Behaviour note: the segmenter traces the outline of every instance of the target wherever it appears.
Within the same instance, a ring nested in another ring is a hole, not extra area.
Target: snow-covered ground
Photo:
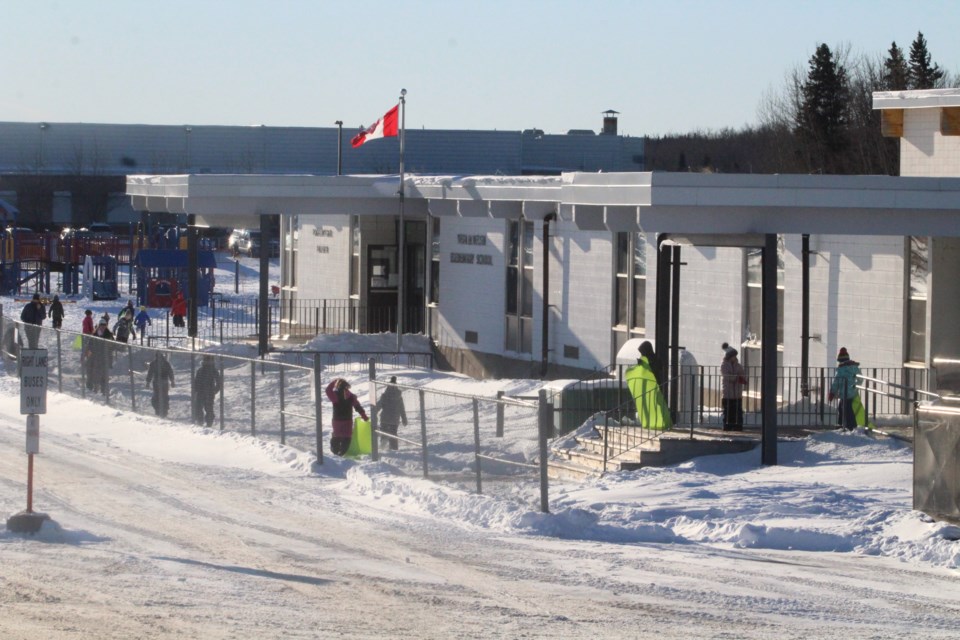
[[[392,461],[344,460],[328,454],[321,466],[311,453],[229,431],[221,432],[127,412],[50,392],[35,464],[34,508],[52,518],[35,537],[0,530],[0,638],[502,638],[524,637],[953,638],[960,623],[960,529],[911,510],[912,452],[906,444],[861,433],[828,432],[780,445],[777,466],[761,467],[758,452],[701,458],[672,467],[622,473],[576,483],[552,483],[549,513],[540,513],[534,502],[473,493],[410,476]],[[19,414],[19,381],[10,373],[0,378],[0,512],[10,516],[26,507],[25,417]],[[416,372],[415,384],[470,393],[493,386],[456,376]],[[3,300],[6,315],[21,305],[9,297]],[[513,381],[520,389],[536,390],[537,381]],[[353,335],[348,341],[360,350],[366,342]]]

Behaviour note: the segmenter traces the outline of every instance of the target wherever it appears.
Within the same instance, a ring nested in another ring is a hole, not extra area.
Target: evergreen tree
[[[888,56],[883,63],[883,70],[881,80],[882,90],[891,91],[900,91],[908,89],[909,83],[909,68],[905,59],[901,48],[893,41],[888,52]]]
[[[832,52],[826,44],[820,44],[810,60],[807,77],[801,87],[801,102],[794,131],[805,144],[809,171],[828,173],[843,172],[842,154],[848,145],[849,103],[849,91],[846,69],[834,60]]]
[[[936,88],[944,75],[944,71],[936,64],[931,64],[931,55],[927,48],[927,44],[922,32],[918,32],[917,37],[911,45],[909,65],[909,80],[911,89],[929,89]]]

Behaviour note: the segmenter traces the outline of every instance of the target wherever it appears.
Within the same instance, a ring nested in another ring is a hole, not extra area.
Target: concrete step
[[[548,477],[553,480],[566,480],[579,482],[589,478],[597,477],[599,473],[595,468],[583,466],[568,460],[559,460],[553,457],[548,463]]]
[[[700,430],[692,432],[688,430],[677,430],[661,433],[659,438],[631,446],[631,442],[638,443],[640,438],[608,439],[606,471],[624,471],[647,467],[656,467],[676,464],[701,456],[743,452],[758,446],[759,440],[750,434],[726,433],[713,430]],[[578,470],[587,470],[587,474],[599,474],[604,472],[604,443],[600,437],[576,437],[574,447],[553,449],[553,458],[558,464],[569,465]]]
[[[639,450],[652,451],[659,450],[659,439],[647,440],[642,442],[636,439],[624,440],[614,439],[607,442],[608,457],[639,457]],[[603,439],[596,437],[577,437],[575,440],[579,448],[595,453],[601,456],[603,455],[604,446]]]

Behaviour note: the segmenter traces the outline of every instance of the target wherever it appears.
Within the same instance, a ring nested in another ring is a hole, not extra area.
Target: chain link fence
[[[404,474],[417,475],[467,490],[516,498],[547,510],[546,444],[552,430],[545,392],[538,397],[483,397],[379,380],[374,377],[377,365],[388,371],[413,371],[408,362],[395,362],[384,354],[326,358],[319,352],[313,354],[277,352],[268,360],[183,349],[154,347],[136,342],[125,343],[66,330],[28,325],[0,315],[3,355],[15,360],[21,348],[47,349],[49,389],[139,414],[150,415],[256,436],[315,454],[322,465],[332,411],[321,386],[340,375],[368,376],[353,389],[362,398],[366,393],[373,432],[371,458],[386,460]],[[397,387],[405,401],[407,422],[394,437],[377,427],[377,399],[388,386]],[[213,367],[220,392],[213,395],[212,416],[203,407],[204,376],[198,376],[203,363]],[[414,358],[425,354],[392,354]]]
[[[15,359],[21,348],[47,349],[49,388],[75,397],[88,399],[127,411],[200,424],[224,431],[238,431],[296,447],[322,457],[322,450],[318,450],[318,417],[313,368],[280,362],[178,349],[163,349],[132,342],[126,343],[65,330],[31,326],[6,318],[0,318],[3,354]],[[203,408],[204,384],[198,384],[197,375],[205,356],[214,369],[219,393],[213,394],[213,417],[206,417]]]
[[[414,386],[386,378],[372,377],[370,383],[372,438],[372,458],[384,460],[408,475],[418,475],[468,491],[520,499],[526,503],[539,503],[542,511],[548,511],[547,442],[553,435],[550,410],[543,390],[537,396],[509,397],[500,392],[493,398]],[[391,389],[402,397],[406,424],[387,415],[381,402]]]

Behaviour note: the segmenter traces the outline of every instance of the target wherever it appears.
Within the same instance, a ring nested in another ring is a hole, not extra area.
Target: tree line
[[[784,86],[763,97],[758,110],[759,124],[743,128],[646,138],[646,170],[739,173],[797,173],[899,175],[899,140],[881,136],[880,113],[872,108],[872,92],[943,88],[960,86],[960,78],[934,63],[922,31],[918,33],[909,50],[909,57],[894,41],[884,56],[853,55],[847,45],[831,50],[827,44],[819,44],[805,69],[799,66],[788,72]]]

